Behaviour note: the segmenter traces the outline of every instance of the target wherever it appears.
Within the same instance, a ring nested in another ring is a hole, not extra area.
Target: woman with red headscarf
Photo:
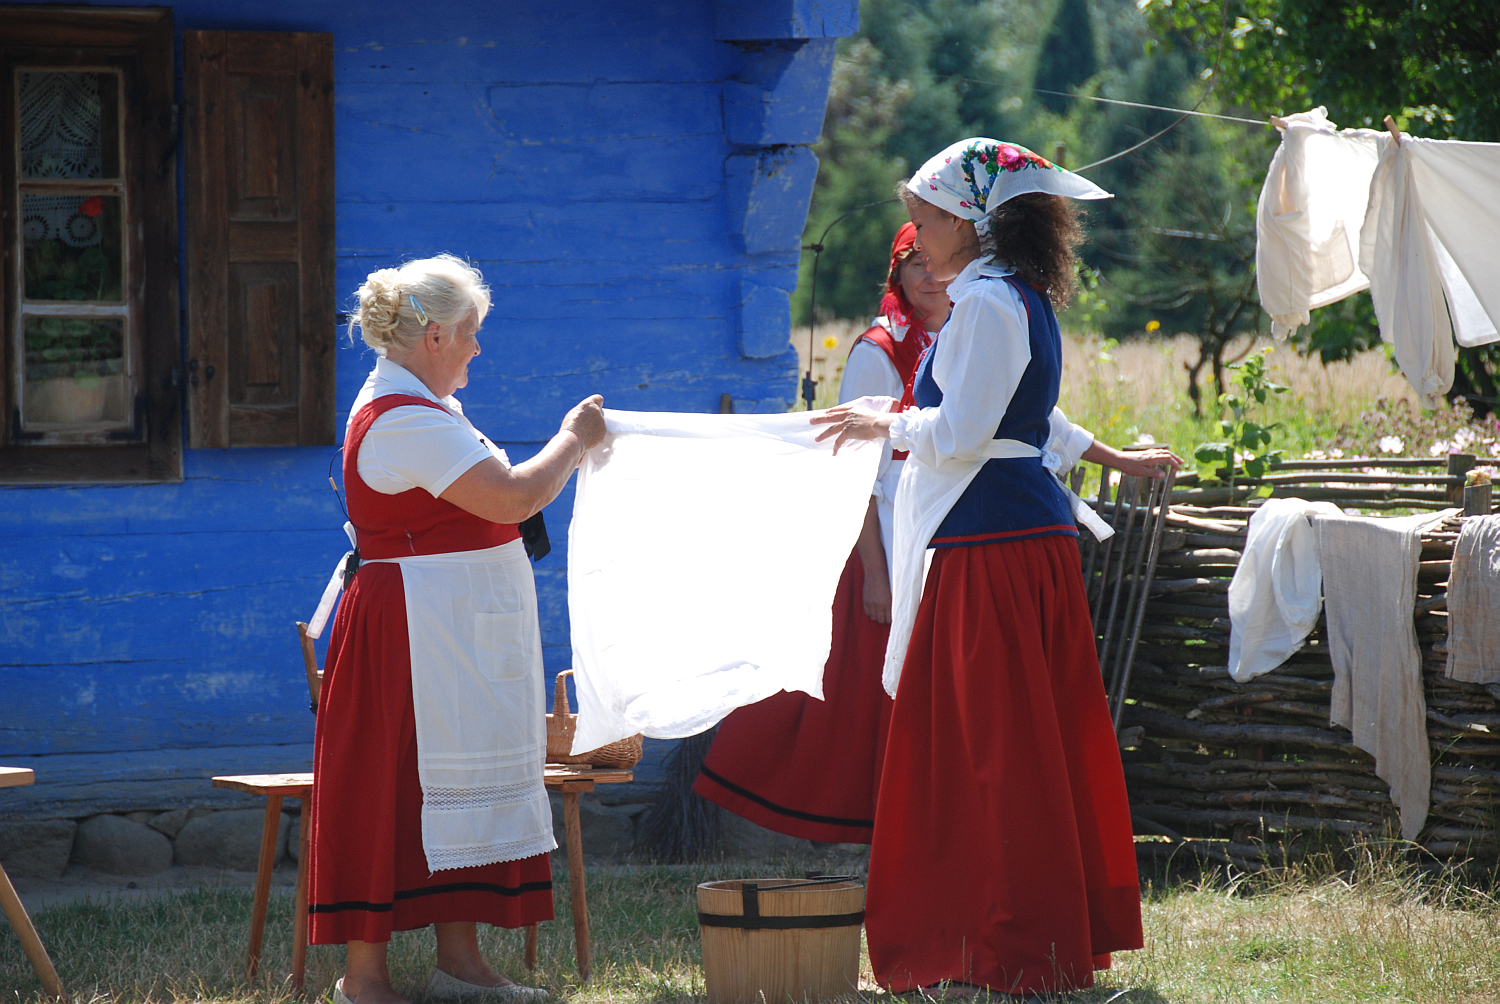
[[[905,454],[894,454],[887,445],[859,540],[847,563],[834,599],[832,643],[824,674],[824,700],[786,691],[734,712],[722,722],[693,788],[699,795],[766,828],[793,836],[822,841],[869,843],[891,704],[881,685],[881,667],[892,613],[888,558],[892,530],[891,508]],[[840,403],[869,398],[903,399],[922,354],[948,317],[947,283],[933,279],[916,250],[916,228],[907,222],[895,236],[880,315],[852,346],[840,385]]]

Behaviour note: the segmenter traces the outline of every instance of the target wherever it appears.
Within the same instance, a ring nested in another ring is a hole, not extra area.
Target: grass
[[[1058,404],[1071,418],[1111,444],[1129,444],[1145,433],[1176,448],[1190,450],[1201,441],[1218,438],[1217,415],[1208,378],[1201,378],[1205,415],[1197,416],[1187,392],[1185,364],[1197,358],[1196,341],[1190,337],[1142,338],[1119,344],[1088,336],[1064,334],[1064,373]],[[1383,401],[1416,403],[1416,396],[1382,351],[1365,352],[1349,362],[1327,365],[1299,354],[1289,345],[1243,339],[1232,344],[1225,357],[1231,360],[1263,347],[1272,347],[1269,370],[1271,380],[1291,387],[1290,392],[1273,398],[1264,414],[1284,425],[1277,444],[1295,456],[1326,445]],[[844,360],[865,325],[839,320],[818,326],[813,370],[820,383],[819,407],[835,403]],[[799,354],[799,366],[806,369],[807,328],[794,332],[793,343]]]
[[[1367,853],[1351,870],[1303,868],[1280,876],[1228,879],[1217,873],[1147,877],[1143,905],[1148,944],[1141,952],[1120,953],[1094,989],[1059,998],[1068,1004],[1188,1004],[1192,1002],[1310,1001],[1500,1002],[1500,909],[1488,893],[1455,877],[1424,877],[1396,859]],[[76,1002],[281,1004],[292,999],[282,977],[289,957],[290,896],[273,897],[261,980],[252,988],[240,975],[250,896],[245,890],[200,889],[147,901],[77,904],[39,911],[35,920]],[[795,874],[825,861],[786,861],[769,864],[634,865],[596,866],[588,875],[595,961],[592,981],[580,986],[573,968],[567,882],[557,888],[558,921],[542,926],[536,982],[568,1002],[700,1002],[704,993],[692,890],[698,881],[736,876]],[[397,985],[417,999],[431,961],[431,933],[409,931],[393,940],[392,966]],[[0,999],[29,1004],[40,1001],[39,987],[9,929],[0,938]],[[309,996],[324,994],[342,969],[342,949],[315,946],[309,953]],[[500,970],[522,974],[520,933],[485,930],[485,949]],[[865,959],[860,999],[895,1002],[874,987]]]

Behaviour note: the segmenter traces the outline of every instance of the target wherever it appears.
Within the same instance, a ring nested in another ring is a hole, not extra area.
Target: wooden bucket
[[[836,876],[801,879],[732,880],[701,883],[697,889],[706,991],[710,1004],[781,1004],[786,1001],[813,1002],[853,995],[857,990],[865,888],[855,876]]]

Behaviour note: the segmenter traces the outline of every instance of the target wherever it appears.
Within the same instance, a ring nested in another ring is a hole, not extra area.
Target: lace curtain
[[[103,170],[102,109],[98,74],[75,72],[22,72],[19,76],[22,175],[26,178],[100,178]]]
[[[26,178],[57,178],[80,179],[103,177],[102,109],[99,74],[76,72],[22,72],[19,76],[22,175]],[[100,212],[85,199],[75,195],[28,195],[23,198],[23,233],[27,244],[54,238],[72,247],[88,247],[101,243]]]

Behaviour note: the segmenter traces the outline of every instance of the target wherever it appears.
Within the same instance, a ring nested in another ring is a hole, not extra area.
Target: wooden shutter
[[[186,259],[190,444],[194,448],[279,445],[330,445],[334,443],[336,300],[334,281],[333,50],[331,34],[189,31],[184,32],[185,154],[187,205]]]

